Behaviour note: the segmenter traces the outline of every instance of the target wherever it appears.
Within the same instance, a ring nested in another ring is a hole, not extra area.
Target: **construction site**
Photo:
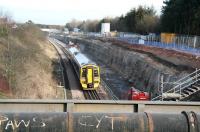
[[[199,1],[195,0],[188,1],[160,0],[150,2],[152,6],[145,0],[138,5],[136,1],[111,1],[116,4],[112,9],[108,1],[95,1],[95,4],[86,0],[84,2],[76,1],[67,1],[52,2],[43,0],[46,2],[41,1],[41,5],[48,3],[48,9],[45,5],[41,10],[37,2],[29,4],[35,6],[38,10],[32,8],[28,9],[26,4],[19,7],[23,9],[20,13],[28,11],[30,16],[25,14],[27,21],[21,23],[19,18],[15,21],[9,16],[0,11],[0,132],[200,132],[200,31],[199,27],[200,5]],[[5,1],[1,3],[7,8],[12,3],[15,8],[15,3]],[[121,10],[121,15],[113,14],[123,7],[124,11]],[[60,21],[67,20],[64,25],[55,23]],[[127,10],[131,4],[135,6]],[[32,14],[39,11],[37,15]],[[148,6],[143,6],[145,2]],[[96,15],[91,18],[91,14]],[[99,17],[108,15],[109,17]],[[16,14],[20,16],[15,9]],[[59,9],[55,4],[59,5]],[[74,19],[75,15],[78,19]],[[35,12],[30,13],[31,10]]]

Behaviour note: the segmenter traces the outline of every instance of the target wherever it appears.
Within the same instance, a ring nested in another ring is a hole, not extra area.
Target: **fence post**
[[[197,79],[198,73],[197,75],[198,69],[196,67],[196,82],[197,84]]]
[[[179,86],[180,88],[180,92],[179,90],[180,95],[180,99],[182,95],[181,96],[182,92],[181,89],[181,85]]]
[[[197,36],[195,36],[194,39],[193,47],[196,48]]]
[[[164,82],[164,77],[165,76],[161,75],[161,86],[162,98],[161,96],[162,100],[163,102],[163,94]]]

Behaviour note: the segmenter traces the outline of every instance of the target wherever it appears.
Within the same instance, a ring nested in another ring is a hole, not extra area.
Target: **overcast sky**
[[[0,8],[4,11],[8,11],[16,22],[26,22],[27,20],[31,20],[36,23],[49,24],[59,24],[63,25],[68,21],[72,19],[84,20],[91,19],[100,19],[107,16],[113,17],[123,15],[121,14],[126,14],[131,8],[138,7],[138,5],[154,6],[154,7],[159,15],[163,4],[163,0],[0,0]]]

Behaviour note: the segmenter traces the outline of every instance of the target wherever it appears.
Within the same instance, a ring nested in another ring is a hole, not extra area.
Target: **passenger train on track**
[[[80,51],[77,47],[77,45],[69,45],[67,49],[69,54],[70,54],[71,62],[72,63],[77,75],[80,80],[80,83],[84,91],[85,90],[95,90],[99,87],[100,81],[100,70],[99,66],[98,66],[93,62],[89,59],[83,54]]]

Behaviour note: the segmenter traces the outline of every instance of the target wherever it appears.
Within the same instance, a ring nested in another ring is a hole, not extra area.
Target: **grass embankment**
[[[63,89],[58,88],[57,85],[59,82],[57,75],[57,70],[56,70],[59,66],[58,60],[58,56],[53,46],[47,41],[44,33],[40,31],[38,27],[30,23],[22,25],[17,28],[8,30],[8,34],[2,35],[0,37],[0,74],[3,78],[7,80],[9,86],[6,87],[4,84],[0,85],[0,93],[1,91],[0,97],[19,98],[41,99],[48,98],[48,99],[63,98]]]

